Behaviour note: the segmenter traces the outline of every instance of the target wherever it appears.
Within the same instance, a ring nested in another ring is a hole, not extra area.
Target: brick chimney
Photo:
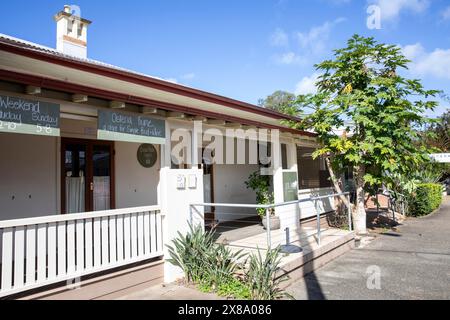
[[[88,27],[91,23],[91,21],[81,18],[81,13],[79,7],[75,6],[65,5],[63,10],[58,13],[54,16],[57,26],[57,36],[56,49],[63,53],[81,58],[87,58],[87,31]]]

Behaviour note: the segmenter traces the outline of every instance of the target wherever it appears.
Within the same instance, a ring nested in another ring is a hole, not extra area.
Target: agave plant
[[[280,269],[279,267],[281,259],[280,254],[280,247],[275,248],[277,249],[269,250],[263,258],[259,249],[257,254],[252,254],[249,258],[248,269],[245,276],[246,278],[245,282],[249,285],[251,297],[254,300],[273,300],[285,298],[292,298],[289,294],[280,289],[280,284],[288,279],[288,276],[277,277],[276,273]]]
[[[213,246],[206,257],[205,263],[207,267],[204,271],[208,273],[208,278],[211,287],[216,288],[222,283],[228,282],[236,273],[242,269],[242,263],[239,263],[239,260],[243,257],[242,250],[235,252],[232,251],[223,244],[217,244]]]
[[[238,263],[242,256],[241,251],[233,252],[222,244],[216,244],[214,240],[214,231],[205,232],[200,225],[194,227],[190,225],[190,231],[185,235],[178,233],[178,237],[173,242],[173,246],[167,245],[171,257],[168,261],[174,265],[180,267],[183,271],[188,282],[200,284],[205,287],[217,288],[220,284],[229,280],[242,266]]]
[[[206,232],[204,231],[202,226],[200,225],[195,226],[189,225],[190,230],[185,236],[178,231],[178,237],[173,240],[173,246],[167,245],[171,259],[167,260],[174,265],[180,267],[183,271],[188,282],[197,282],[201,281],[207,267],[207,263],[209,254],[215,245],[214,240],[214,231]]]

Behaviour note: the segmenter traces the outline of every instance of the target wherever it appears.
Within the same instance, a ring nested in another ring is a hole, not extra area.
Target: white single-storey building
[[[186,231],[192,216],[191,203],[214,203],[255,204],[255,192],[246,188],[245,182],[251,173],[262,168],[262,163],[251,161],[253,147],[265,133],[270,141],[270,167],[275,203],[333,193],[323,161],[311,159],[315,144],[315,134],[289,128],[283,121],[297,119],[264,108],[92,60],[87,57],[87,32],[90,21],[73,15],[67,6],[54,17],[57,25],[57,44],[55,49],[0,34],[0,246],[1,267],[0,297],[122,267],[138,268],[135,264],[160,258],[166,282],[177,278],[177,270],[164,263],[165,247],[178,233]],[[306,202],[299,206],[286,206],[276,210],[282,227],[317,214],[312,204]],[[229,209],[206,207],[206,212],[201,208],[194,216],[222,221],[233,220],[233,213],[256,216],[255,209]],[[223,155],[211,154],[207,157],[203,151],[212,143],[222,147]],[[240,157],[235,146],[241,143],[246,153]],[[297,216],[283,219],[284,212],[296,212]],[[323,211],[329,210],[330,204],[325,201],[320,205]]]

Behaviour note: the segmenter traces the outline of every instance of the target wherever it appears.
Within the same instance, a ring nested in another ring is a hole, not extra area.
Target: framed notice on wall
[[[0,132],[17,133],[50,136],[60,136],[60,105],[52,103],[26,99],[10,96],[0,95]]]

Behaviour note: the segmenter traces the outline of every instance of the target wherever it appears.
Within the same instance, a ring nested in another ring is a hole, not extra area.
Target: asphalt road
[[[286,290],[297,299],[304,300],[320,300],[324,299],[337,300],[342,299],[363,300],[429,299],[450,299],[450,201],[448,197],[436,214],[422,218],[410,218],[405,221],[398,231],[380,235],[365,247],[355,249],[343,255],[311,274],[289,286]]]

